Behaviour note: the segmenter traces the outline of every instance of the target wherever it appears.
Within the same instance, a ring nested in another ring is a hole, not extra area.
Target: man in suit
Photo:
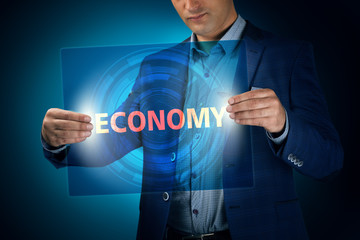
[[[116,160],[140,146],[144,146],[144,159],[143,180],[138,231],[138,239],[306,239],[307,236],[293,182],[292,169],[317,179],[325,178],[341,169],[343,154],[339,139],[326,111],[326,104],[317,81],[311,45],[305,42],[283,39],[257,28],[237,14],[232,0],[171,0],[184,23],[194,32],[189,41],[145,58],[131,94],[117,111],[146,111],[163,109],[167,114],[173,109],[184,109],[200,103],[204,95],[213,97],[213,90],[202,87],[212,81],[206,66],[210,66],[220,76],[233,76],[230,81],[234,95],[228,98],[227,112],[236,125],[225,138],[222,132],[210,130],[211,139],[221,139],[215,144],[209,144],[206,149],[207,155],[193,156],[193,147],[199,133],[182,131],[151,132],[145,128],[142,133],[128,131],[124,135],[112,134],[106,141],[111,146],[105,162],[91,165],[104,165]],[[66,162],[67,145],[83,141],[90,136],[93,127],[89,115],[51,108],[45,115],[42,130],[42,139],[45,156],[57,167],[81,164],[76,162]],[[213,164],[208,170],[196,175],[192,168],[186,168],[185,174],[179,170],[183,165],[191,166],[196,162],[201,166]],[[155,91],[160,86],[168,92],[175,92],[174,96],[142,93]],[[163,69],[175,69],[177,73],[164,71],[161,79],[153,72],[159,67]],[[193,68],[188,66],[197,66],[204,79],[197,82]],[[197,182],[207,182],[216,179],[208,188]],[[157,142],[166,144],[153,146],[154,136],[158,137]],[[189,147],[178,139],[189,139]],[[228,68],[219,70],[220,63]],[[235,44],[225,44],[227,39]]]

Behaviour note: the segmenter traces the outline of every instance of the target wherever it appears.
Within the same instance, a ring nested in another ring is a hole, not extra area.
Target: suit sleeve
[[[343,162],[343,151],[338,134],[332,123],[328,112],[326,103],[318,82],[313,53],[312,45],[308,43],[303,43],[299,50],[292,69],[290,84],[290,102],[289,109],[286,109],[288,115],[289,125],[289,130],[287,138],[279,147],[271,145],[275,154],[283,160],[287,164],[294,168],[301,173],[317,179],[323,179],[336,173],[342,168]]]

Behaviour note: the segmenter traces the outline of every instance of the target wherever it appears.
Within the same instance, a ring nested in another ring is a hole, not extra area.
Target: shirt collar
[[[222,47],[226,54],[230,53],[236,48],[237,44],[236,40],[240,40],[246,24],[246,22],[239,14],[237,18],[237,19],[227,31],[216,45],[218,45],[218,44]],[[203,52],[203,51],[199,49],[196,43],[197,43],[197,38],[196,36],[193,32],[190,39],[191,42],[190,53],[192,56],[194,49],[198,52]]]

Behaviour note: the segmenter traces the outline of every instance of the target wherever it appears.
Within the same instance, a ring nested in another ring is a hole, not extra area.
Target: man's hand
[[[286,120],[286,116],[285,111],[280,101],[273,90],[269,89],[259,89],[257,90],[249,91],[242,94],[231,97],[228,101],[229,105],[226,109],[230,114],[230,118],[234,119],[236,123],[244,125],[260,126],[265,128],[269,133],[279,133],[284,129]]]
[[[87,115],[79,113],[64,110],[60,109],[53,108],[48,110],[44,118],[41,133],[44,139],[50,146],[57,147],[62,145],[76,143],[81,142],[91,135],[91,130],[93,129],[93,125],[90,123],[91,117]]]

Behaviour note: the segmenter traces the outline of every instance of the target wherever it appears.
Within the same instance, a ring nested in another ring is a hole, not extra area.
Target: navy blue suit
[[[224,150],[223,161],[223,181],[226,215],[232,239],[308,239],[295,189],[292,169],[316,179],[322,179],[337,172],[342,167],[343,153],[339,138],[329,118],[325,101],[318,83],[311,44],[305,42],[283,39],[261,30],[248,23],[243,34],[244,54],[246,66],[239,61],[234,87],[238,87],[237,83],[245,78],[249,91],[252,87],[273,89],[287,111],[289,123],[288,136],[281,145],[276,145],[267,137],[264,129],[260,127],[246,127],[250,138],[237,142],[228,142]],[[143,146],[144,152],[143,183],[140,204],[140,216],[138,228],[138,239],[162,239],[165,233],[171,199],[176,163],[176,157],[179,131],[150,131],[146,128],[142,131],[137,133],[129,131],[124,134],[109,135],[108,153],[100,165],[108,164],[120,158],[134,149]],[[150,56],[143,61],[139,76],[128,99],[119,107],[118,111],[133,111],[164,110],[166,114],[173,108],[182,109],[186,89],[189,44],[181,44]],[[64,157],[65,153],[53,154],[45,151],[45,155],[55,166],[80,165],[75,162],[59,161]],[[233,131],[234,140],[238,138],[239,132]],[[238,147],[237,143],[244,144],[243,148]],[[118,121],[118,125],[125,124]],[[160,89],[166,89],[165,93]],[[244,153],[241,149],[247,149]]]

